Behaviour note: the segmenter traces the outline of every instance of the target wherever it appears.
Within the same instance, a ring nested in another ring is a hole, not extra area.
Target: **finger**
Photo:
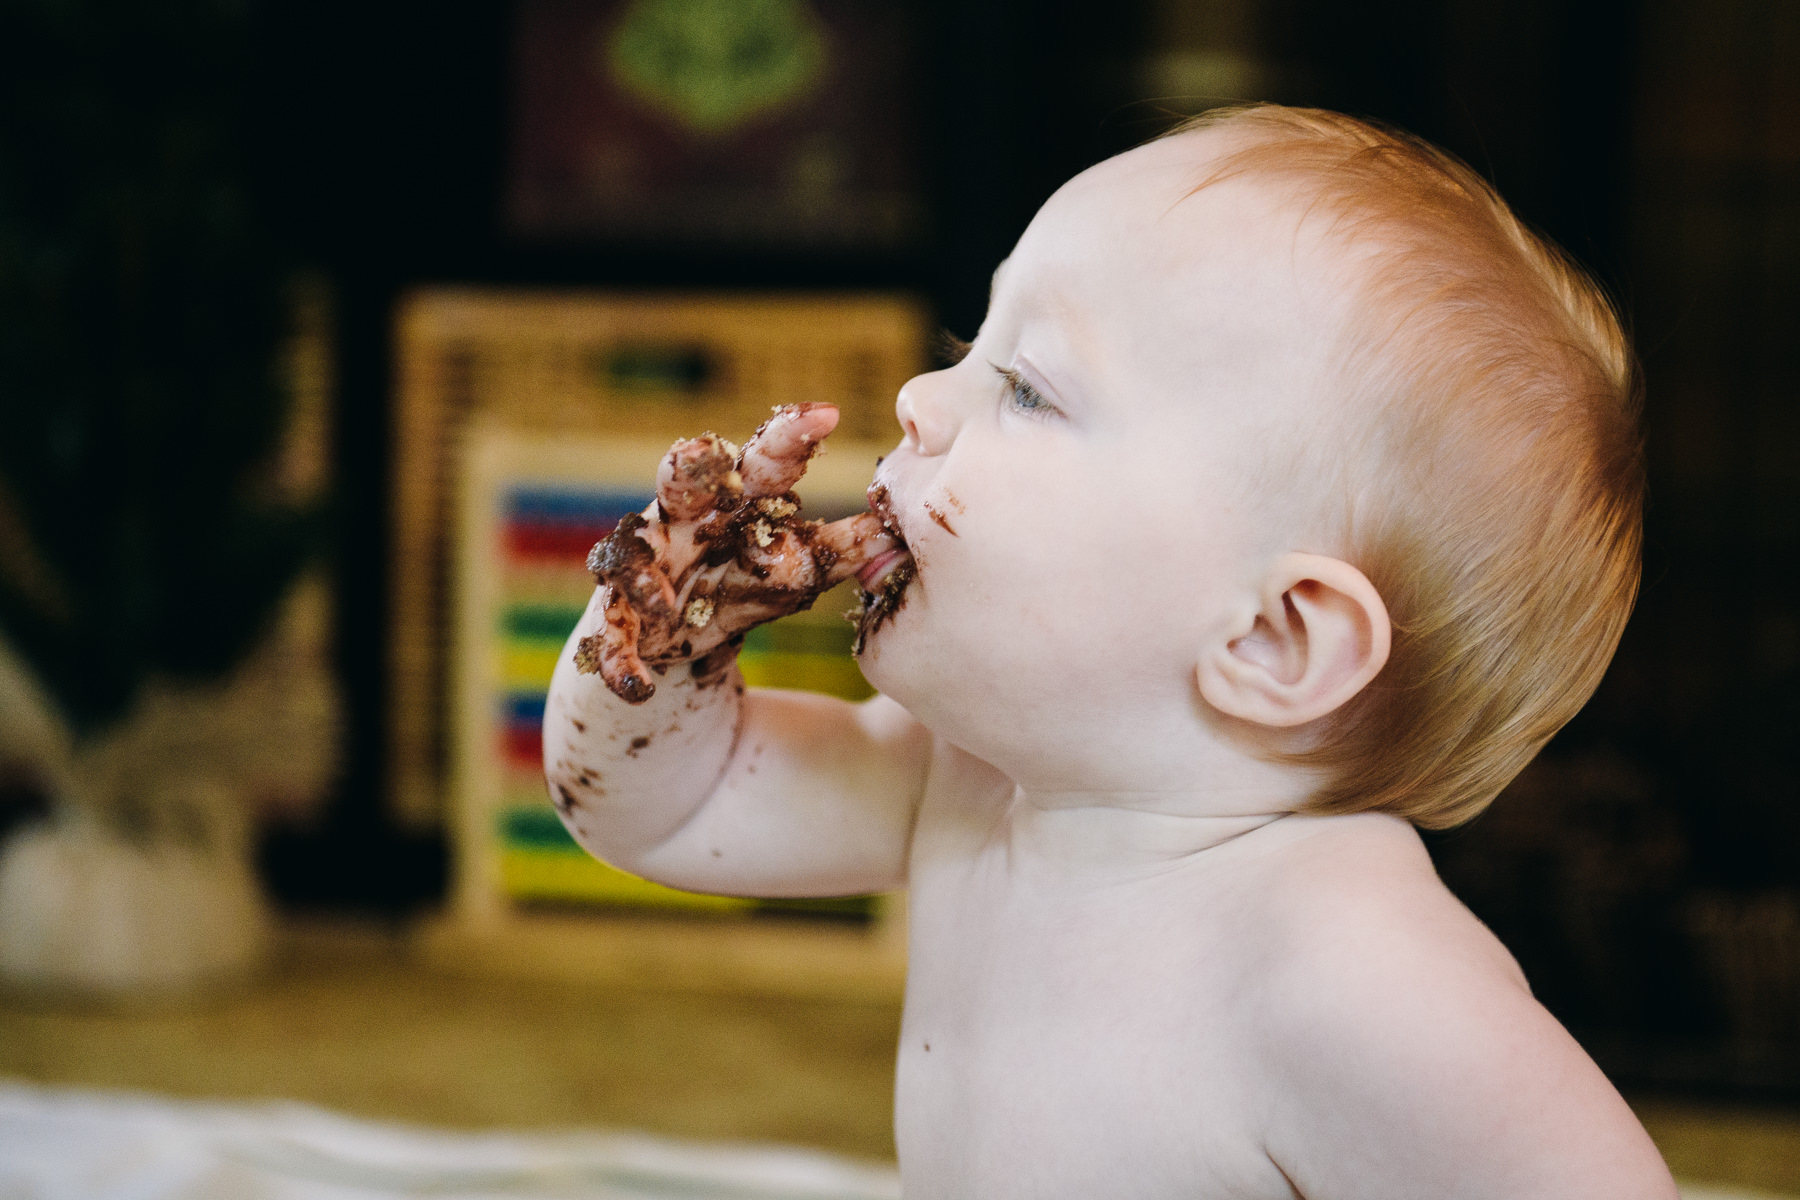
[[[814,588],[819,575],[818,567],[821,557],[815,542],[817,529],[803,524],[796,528],[784,527],[763,518],[748,525],[745,543],[737,559],[737,569],[751,578],[759,589],[786,589],[800,591]],[[827,553],[826,561],[836,556],[834,550]]]
[[[586,564],[596,583],[613,586],[615,592],[644,612],[653,614],[667,611],[675,603],[675,592],[666,572],[659,565],[655,551],[644,535],[661,533],[640,514],[627,514],[617,524],[611,533],[590,550]]]
[[[603,623],[599,631],[581,640],[577,646],[575,659],[578,670],[588,673],[598,672],[610,690],[628,703],[641,704],[654,694],[655,686],[650,673],[638,654],[639,618],[618,588],[608,587],[605,601]]]
[[[666,519],[680,521],[695,520],[705,515],[717,505],[721,495],[742,491],[743,483],[736,467],[737,449],[711,432],[696,438],[677,442],[658,466],[657,497]]]
[[[804,403],[783,406],[757,430],[743,450],[739,464],[746,494],[755,497],[779,496],[791,490],[803,475],[808,463],[822,441],[837,425],[839,414],[835,406],[823,403]]]
[[[881,518],[873,512],[865,513],[820,526],[813,536],[814,555],[820,566],[824,585],[828,587],[856,575],[864,568],[890,552],[904,553],[904,547],[884,526]]]

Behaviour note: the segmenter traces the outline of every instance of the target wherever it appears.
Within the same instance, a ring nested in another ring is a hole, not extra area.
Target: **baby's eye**
[[[1008,386],[1008,403],[1014,410],[1031,415],[1049,415],[1059,410],[1051,403],[1015,370],[995,367]]]

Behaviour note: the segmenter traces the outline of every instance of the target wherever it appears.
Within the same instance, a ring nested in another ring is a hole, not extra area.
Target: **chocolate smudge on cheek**
[[[911,583],[917,572],[912,561],[906,561],[892,569],[877,592],[862,592],[860,607],[846,614],[857,626],[852,648],[853,655],[861,656],[869,638],[901,608],[905,602],[907,586]]]
[[[953,537],[959,536],[944,514],[927,502],[923,507],[933,521]]]

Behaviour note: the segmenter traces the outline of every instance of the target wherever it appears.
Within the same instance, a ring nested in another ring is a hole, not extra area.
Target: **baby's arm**
[[[793,515],[791,487],[837,416],[827,405],[782,409],[735,459],[715,437],[676,446],[659,472],[658,502],[599,547],[590,564],[602,581],[558,663],[545,712],[545,769],[553,801],[574,835],[590,852],[636,874],[690,890],[763,895],[831,895],[890,889],[902,884],[908,839],[928,760],[929,736],[902,708],[880,697],[860,706],[806,693],[745,690],[735,663],[737,639],[750,626],[800,607],[889,546],[869,515],[824,526],[802,524]]]

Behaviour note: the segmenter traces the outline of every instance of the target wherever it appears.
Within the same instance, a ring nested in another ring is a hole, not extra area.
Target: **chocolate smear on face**
[[[869,490],[868,496],[871,510],[880,518],[884,529],[893,539],[898,550],[909,555],[907,559],[891,569],[874,592],[862,590],[858,607],[845,615],[857,627],[852,649],[854,655],[861,655],[869,638],[904,604],[907,588],[917,574],[916,562],[911,556],[904,535],[893,512],[890,494],[885,486],[876,483]]]
[[[898,565],[890,571],[876,592],[862,591],[859,606],[846,615],[857,627],[852,649],[854,655],[861,655],[869,638],[904,604],[906,589],[916,575],[914,564],[909,560]]]

